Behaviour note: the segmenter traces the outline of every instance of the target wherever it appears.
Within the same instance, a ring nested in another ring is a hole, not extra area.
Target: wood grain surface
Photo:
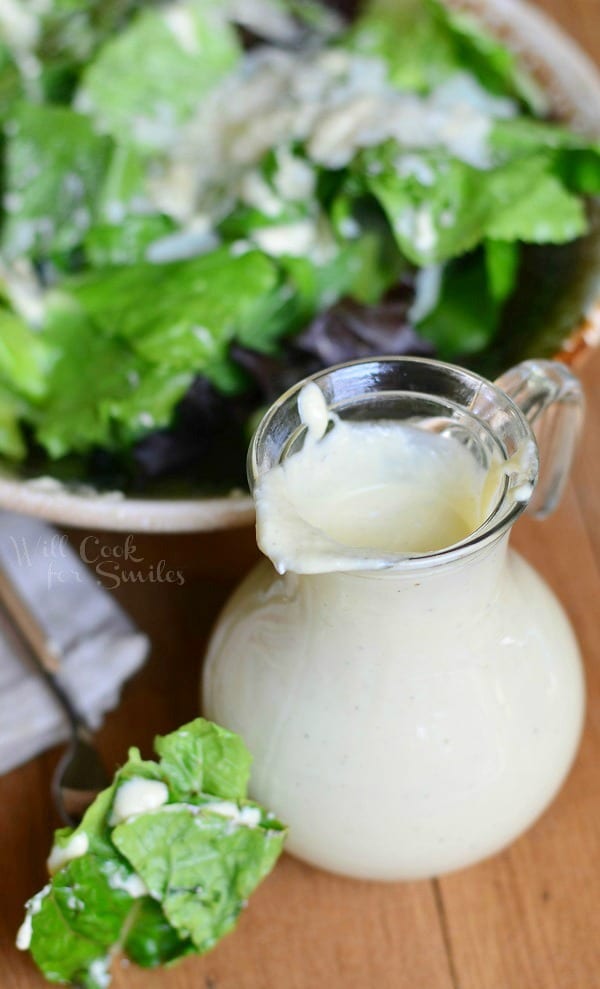
[[[600,442],[600,354],[582,372],[588,398],[587,423],[571,486],[559,512],[542,524],[523,519],[516,527],[513,543],[537,566],[563,601],[578,633],[586,664],[588,695],[586,731],[576,765],[558,799],[529,833],[503,853],[478,866],[433,882],[388,885],[344,880],[319,872],[286,856],[254,897],[236,932],[204,959],[190,959],[169,971],[151,973],[120,965],[115,972],[114,989],[423,989],[600,989]],[[107,764],[114,766],[125,757],[128,744],[138,744],[149,754],[153,734],[167,731],[197,714],[198,670],[208,632],[222,602],[257,555],[251,530],[225,535],[136,538],[137,555],[144,558],[146,569],[164,559],[170,569],[181,569],[186,582],[181,586],[154,583],[124,584],[115,593],[153,640],[152,658],[143,672],[126,688],[120,708],[110,716],[98,740]],[[49,781],[60,750],[54,750],[0,779],[0,851],[2,894],[0,917],[0,989],[40,989],[45,983],[28,959],[12,947],[25,899],[45,883],[45,856],[57,820],[49,799]],[[541,4],[600,61],[600,0],[540,0]],[[120,537],[102,536],[103,544],[112,550],[121,544]],[[77,546],[83,534],[74,532],[70,537]]]

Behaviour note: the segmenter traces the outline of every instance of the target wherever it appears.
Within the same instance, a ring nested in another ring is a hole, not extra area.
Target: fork
[[[64,823],[73,826],[77,824],[98,793],[109,785],[110,780],[93,744],[91,731],[74,703],[59,681],[57,675],[60,669],[60,658],[53,650],[42,627],[2,566],[0,564],[0,606],[25,654],[61,707],[69,723],[70,741],[54,772],[51,788],[54,803]]]

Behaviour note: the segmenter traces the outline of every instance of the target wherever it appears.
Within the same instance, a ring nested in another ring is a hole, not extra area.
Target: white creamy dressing
[[[162,9],[162,19],[182,50],[188,54],[201,56],[201,46],[196,23],[192,10],[180,3],[174,2]]]
[[[304,161],[296,162],[286,149],[294,142],[302,142],[313,165],[336,169],[345,166],[359,149],[374,146],[391,137],[399,143],[399,171],[406,170],[424,185],[431,184],[432,176],[422,152],[440,147],[478,168],[490,166],[488,137],[492,121],[516,114],[514,102],[488,94],[470,75],[460,73],[439,85],[427,96],[400,91],[388,82],[386,63],[380,58],[331,49],[314,52],[262,48],[246,56],[240,66],[209,94],[173,146],[165,149],[170,159],[165,171],[152,183],[151,195],[157,206],[186,226],[195,216],[224,212],[236,197],[274,217],[283,211],[285,203],[305,200],[314,181],[314,170]],[[279,148],[276,175],[276,196],[258,174],[258,167],[266,152]],[[289,254],[305,249],[304,240],[290,244]],[[427,215],[416,218],[427,235]],[[290,242],[297,232],[290,229]]]
[[[31,51],[35,46],[39,37],[39,15],[42,11],[42,6],[47,8],[48,4],[41,5],[30,2],[26,5],[18,2],[18,0],[4,0],[0,6],[0,37],[10,48],[22,51]]]
[[[40,73],[40,63],[33,52],[40,36],[40,18],[49,10],[51,0],[28,0],[27,4],[19,0],[3,0],[0,4],[0,38],[9,49],[21,72],[30,96],[35,99],[39,95],[36,83]]]
[[[66,844],[62,845],[54,844],[47,861],[47,869],[52,876],[70,862],[86,854],[89,848],[89,838],[84,831],[74,835]]]
[[[51,892],[52,888],[50,884],[48,884],[26,903],[26,913],[25,918],[17,933],[15,944],[18,950],[24,951],[29,949],[33,934],[33,918],[41,911],[43,902],[46,896]]]
[[[135,816],[158,808],[166,804],[169,798],[169,792],[166,784],[161,781],[138,778],[132,778],[119,786],[116,792],[109,822],[111,826],[115,826]]]
[[[25,951],[29,949],[33,934],[33,922],[31,913],[27,912],[24,920],[17,933],[15,944],[18,950]]]
[[[45,305],[44,292],[41,287],[32,264],[26,258],[20,258],[8,264],[0,258],[0,283],[7,294],[14,311],[34,327],[39,327],[43,322],[45,314]]]
[[[435,309],[439,299],[442,283],[444,266],[440,264],[435,264],[418,269],[415,278],[415,298],[408,312],[408,316],[414,326],[420,322]]]
[[[89,967],[89,977],[94,980],[95,984],[103,989],[108,989],[112,980],[110,972],[110,966],[111,958],[109,954],[106,957],[93,960]]]
[[[464,540],[486,520],[497,498],[502,476],[501,470],[486,471],[463,444],[451,436],[395,421],[354,422],[330,416],[323,394],[314,381],[303,388],[298,399],[299,414],[308,431],[303,448],[259,479],[255,490],[258,544],[280,572],[310,573],[387,568],[401,556],[430,553]]]
[[[491,95],[466,73],[458,73],[425,96],[401,91],[388,83],[385,60],[336,49],[288,51],[265,46],[245,56],[238,66],[200,102],[195,118],[182,126],[168,105],[152,118],[141,117],[131,122],[137,137],[165,155],[165,168],[155,167],[135,210],[142,213],[157,208],[175,219],[182,228],[148,246],[147,261],[159,264],[195,256],[216,247],[215,225],[238,200],[263,212],[274,222],[253,232],[253,241],[267,254],[309,257],[317,264],[326,263],[338,250],[329,224],[315,206],[313,214],[293,222],[280,222],[288,205],[312,201],[317,166],[337,169],[347,164],[358,150],[379,144],[389,138],[398,142],[398,170],[426,186],[432,183],[432,170],[422,153],[438,147],[481,169],[491,164],[488,136],[492,122],[516,114],[514,102]],[[0,22],[11,47],[34,84],[37,64],[32,51],[39,32],[39,15],[47,7],[46,0],[37,0],[27,15],[14,0],[7,0]],[[406,210],[394,223],[426,254],[434,249],[437,235],[430,209]],[[163,13],[165,25],[186,51],[195,51],[202,43],[189,12],[174,2]],[[236,4],[234,14],[250,26],[269,11],[273,37],[283,37],[294,21],[263,0]],[[260,175],[260,164],[268,150],[276,154],[272,190]],[[110,202],[108,211],[114,223],[125,213],[126,203]],[[294,156],[289,150],[294,141],[303,143],[310,161]],[[5,273],[11,293],[20,296],[17,272]],[[31,224],[20,224],[25,252],[32,237]],[[80,91],[77,106],[81,112],[91,112],[88,96]],[[35,300],[35,322],[40,321],[41,300]],[[9,212],[18,207],[8,201],[4,205]],[[88,220],[81,209],[81,222]]]
[[[243,826],[251,828],[255,828],[260,824],[261,818],[261,812],[258,807],[246,806],[240,808],[235,802],[231,801],[219,800],[221,801],[214,801],[201,805],[198,809],[200,812],[207,811],[226,818],[235,826]]]
[[[134,899],[140,898],[148,895],[149,891],[147,886],[143,879],[136,872],[130,873],[113,861],[109,861],[103,866],[103,870],[107,877],[109,885],[112,889],[117,889],[125,892]]]
[[[393,880],[431,876],[469,864],[502,848],[532,823],[553,797],[573,760],[581,730],[584,696],[578,649],[566,617],[542,579],[507,546],[508,533],[451,558],[405,555],[443,547],[467,537],[483,522],[504,470],[522,477],[517,464],[503,463],[492,481],[457,439],[394,422],[354,422],[331,419],[317,385],[301,394],[300,411],[311,433],[301,449],[260,479],[256,493],[258,540],[280,571],[293,570],[280,577],[267,560],[256,566],[228,603],[211,640],[204,669],[203,702],[205,715],[239,733],[254,756],[250,793],[290,826],[287,850],[321,867],[357,877]],[[525,483],[515,494],[526,501],[532,490]]]

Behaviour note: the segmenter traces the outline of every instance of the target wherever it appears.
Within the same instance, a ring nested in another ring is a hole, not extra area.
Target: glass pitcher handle
[[[531,425],[538,444],[540,455],[540,473],[538,482],[528,507],[536,518],[544,518],[555,509],[562,495],[567,481],[583,420],[585,401],[582,387],[578,379],[562,364],[556,361],[536,359],[526,361],[509,370],[495,382],[518,406]]]

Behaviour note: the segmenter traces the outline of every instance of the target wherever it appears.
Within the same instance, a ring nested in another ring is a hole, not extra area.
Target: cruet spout
[[[556,508],[562,496],[569,474],[583,420],[585,401],[582,387],[577,377],[563,364],[557,361],[537,359],[522,362],[502,375],[494,384],[507,394],[530,423],[538,445],[540,457],[540,472],[539,479],[528,506],[530,512],[537,518],[544,518]]]

